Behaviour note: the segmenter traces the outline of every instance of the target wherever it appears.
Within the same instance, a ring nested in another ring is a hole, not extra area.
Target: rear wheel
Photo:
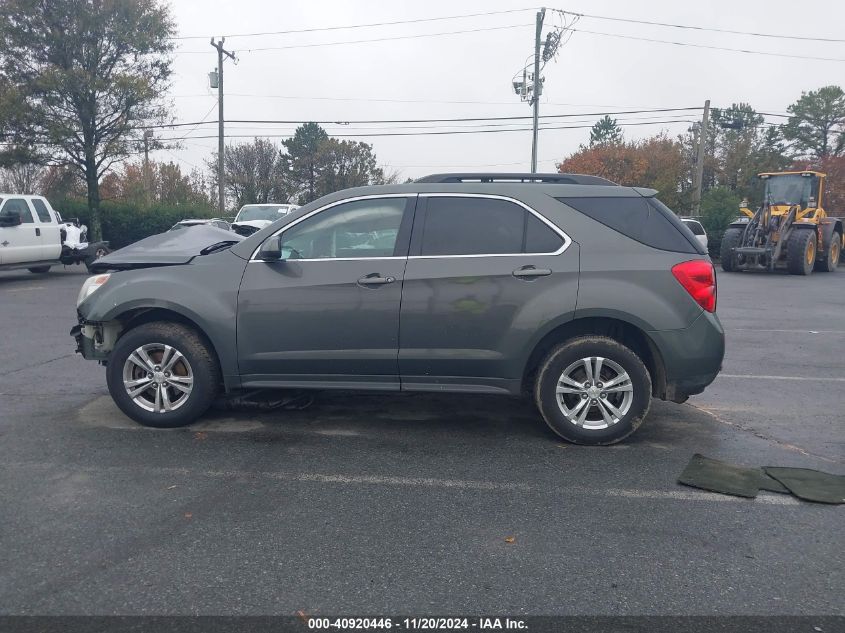
[[[841,251],[841,245],[842,239],[839,233],[834,232],[828,249],[827,255],[824,260],[816,264],[816,269],[823,272],[834,272],[837,268],[839,263]]]
[[[207,410],[214,398],[220,381],[220,372],[215,358],[206,342],[194,331],[180,324],[164,322],[155,322],[142,325],[129,331],[120,338],[110,356],[107,368],[107,381],[110,394],[117,405],[126,415],[145,426],[171,428],[190,424]]]
[[[631,349],[610,338],[596,336],[575,339],[552,349],[542,364],[535,385],[535,401],[544,419],[551,429],[565,440],[578,444],[605,445],[621,441],[641,425],[648,410],[651,398],[651,379],[643,362]]]
[[[36,274],[43,274],[48,272],[51,268],[51,266],[47,265],[49,266],[40,266],[36,267],[28,268],[29,272]]]
[[[724,272],[732,272],[735,270],[734,261],[732,250],[740,244],[744,230],[741,228],[728,228],[725,232],[722,239],[720,251],[721,266]]]
[[[817,243],[815,231],[811,228],[806,229],[794,229],[792,234],[789,238],[787,245],[787,267],[790,274],[797,275],[810,275],[814,268],[817,251]]]

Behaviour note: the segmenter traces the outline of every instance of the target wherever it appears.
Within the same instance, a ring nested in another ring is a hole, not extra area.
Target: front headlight
[[[110,274],[102,274],[90,277],[85,281],[80,290],[77,300],[77,307],[88,297],[105,284],[110,277]]]

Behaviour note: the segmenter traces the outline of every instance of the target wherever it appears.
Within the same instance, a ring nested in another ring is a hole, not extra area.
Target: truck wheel
[[[817,252],[817,241],[814,229],[794,229],[787,243],[787,267],[790,274],[797,275],[810,275],[814,268]]]
[[[188,425],[204,413],[212,403],[220,382],[220,371],[215,357],[208,344],[193,330],[180,324],[165,322],[154,322],[139,326],[124,334],[118,341],[110,355],[106,373],[109,391],[115,403],[129,417],[145,426],[160,428],[172,428]]]
[[[51,268],[51,266],[47,265],[49,266],[41,266],[29,268],[28,269],[29,272],[37,274],[43,274],[48,272]]]
[[[839,263],[841,250],[841,236],[835,232],[832,235],[832,240],[828,249],[827,255],[823,261],[817,262],[816,269],[822,272],[834,272],[837,268]]]
[[[651,379],[643,362],[631,349],[608,337],[590,336],[572,340],[553,348],[541,365],[534,389],[535,402],[548,426],[563,439],[577,444],[606,445],[619,442],[637,429],[643,422],[651,401]]]
[[[724,272],[733,272],[735,269],[732,253],[732,249],[740,245],[744,229],[740,228],[728,228],[725,232],[722,239],[720,251],[721,267]]]

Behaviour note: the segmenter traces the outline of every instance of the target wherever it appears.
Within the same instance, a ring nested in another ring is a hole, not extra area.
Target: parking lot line
[[[808,334],[822,334],[845,335],[845,330],[816,330],[794,329],[773,329],[751,328],[732,328],[726,331],[729,332],[751,332],[774,333],[785,333]]]
[[[424,487],[481,491],[534,493],[543,495],[556,494],[567,496],[606,497],[664,501],[723,502],[747,503],[753,501],[768,505],[783,506],[802,505],[797,499],[785,495],[761,494],[755,500],[703,491],[689,490],[657,490],[606,488],[562,485],[556,488],[542,487],[530,483],[409,477],[385,475],[355,475],[274,471],[214,470],[195,470],[173,467],[150,467],[142,469],[151,474],[170,477],[198,476],[212,478],[243,480],[263,479],[290,482],[347,485],[358,486],[362,485]],[[123,473],[137,476],[139,469],[116,466],[101,467],[81,466],[74,468],[74,472],[84,472],[93,475]],[[0,469],[52,469],[52,465],[33,462],[0,464]]]
[[[822,382],[845,382],[845,377],[818,377],[796,376],[757,375],[749,374],[729,374],[721,373],[716,378],[750,379],[775,380]]]

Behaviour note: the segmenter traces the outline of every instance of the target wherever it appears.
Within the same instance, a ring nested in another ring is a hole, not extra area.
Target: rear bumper
[[[725,349],[725,341],[724,330],[717,316],[708,312],[704,312],[687,328],[679,330],[650,331],[649,334],[662,355],[666,378],[666,388],[665,399],[675,401],[683,401],[686,397],[700,393],[713,381],[721,370]]]

